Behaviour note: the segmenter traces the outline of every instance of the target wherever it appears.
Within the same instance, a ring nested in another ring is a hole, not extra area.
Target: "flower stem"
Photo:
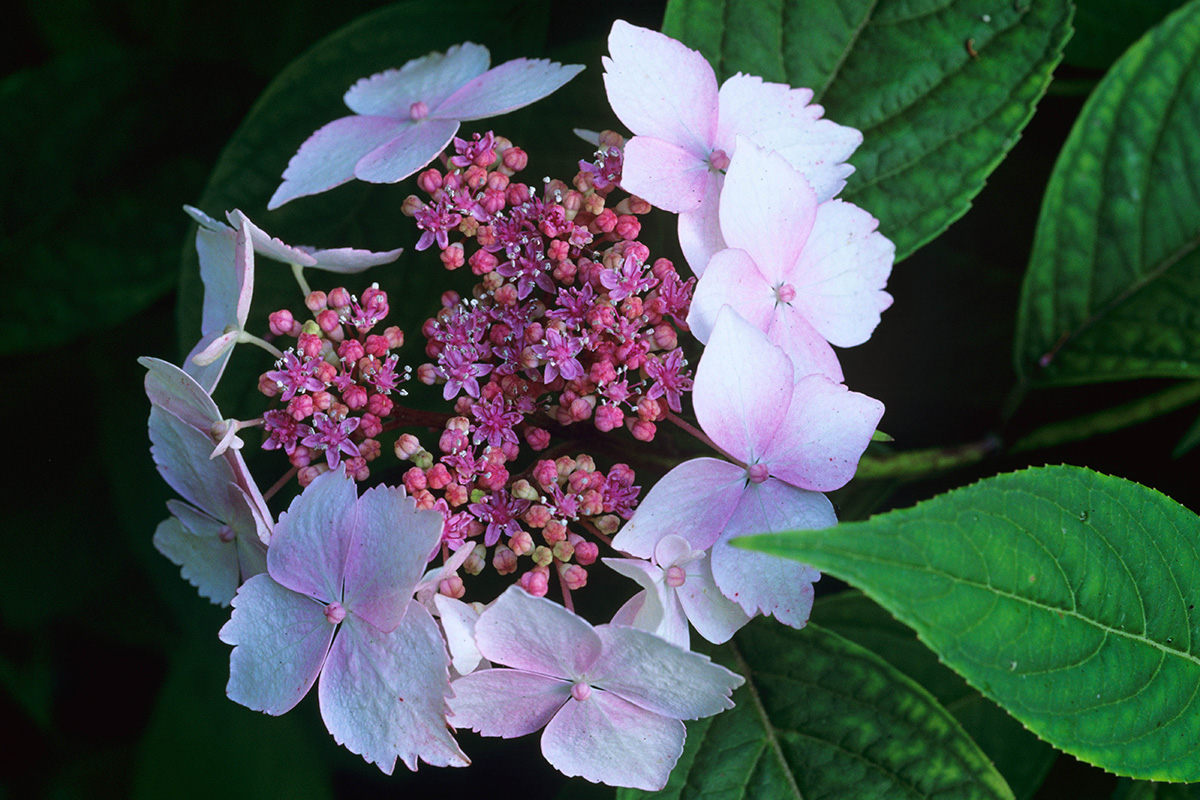
[[[744,462],[734,457],[716,444],[704,433],[700,430],[673,413],[668,411],[665,416],[665,418],[701,442],[709,446],[724,458],[729,461],[743,468],[748,467]]]

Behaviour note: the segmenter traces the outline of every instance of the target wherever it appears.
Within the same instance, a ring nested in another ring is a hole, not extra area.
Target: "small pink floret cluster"
[[[396,763],[466,766],[454,727],[510,738],[541,731],[542,753],[562,773],[612,785],[660,790],[684,748],[684,723],[728,709],[742,678],[690,650],[692,633],[721,644],[759,614],[799,628],[809,619],[816,570],[733,547],[739,535],[837,524],[827,493],[850,480],[884,410],[880,402],[848,389],[835,350],[867,341],[892,299],[883,291],[895,251],[869,214],[835,197],[845,183],[860,133],[824,119],[810,92],[738,74],[721,85],[701,55],[659,33],[616,22],[604,66],[609,103],[632,137],[606,131],[570,182],[547,179],[539,189],[518,180],[529,156],[492,130],[458,137],[459,125],[527,105],[562,86],[583,68],[521,59],[490,69],[487,49],[466,43],[359,81],[344,96],[353,114],[325,125],[299,148],[268,208],[357,179],[390,184],[414,175],[418,191],[403,203],[418,232],[413,251],[435,253],[444,270],[469,270],[476,282],[466,295],[448,290],[420,330],[422,354],[410,353],[402,330],[385,322],[394,301],[379,284],[311,290],[302,272],[313,268],[346,276],[396,260],[401,251],[319,250],[285,245],[235,210],[224,224],[193,208],[205,295],[201,337],[182,368],[145,358],[153,459],[184,502],[173,501],[153,540],[205,597],[234,609],[219,637],[233,646],[228,697],[266,714],[285,714],[316,684],[322,718],[336,740],[389,774]],[[260,373],[261,416],[247,421],[223,418],[211,396],[238,344],[266,349],[275,362]],[[304,307],[272,309],[261,336],[249,330],[256,255],[293,266]],[[693,278],[640,242],[644,215],[654,206],[678,214],[680,244]],[[593,582],[629,587],[616,573],[639,587],[608,622],[593,626],[575,611]],[[255,427],[287,471],[263,494],[241,457],[242,436]],[[637,450],[670,432],[688,435],[712,454],[678,462],[641,495],[649,477],[671,448]],[[407,406],[405,381],[413,377],[440,396],[441,412]],[[277,520],[266,504],[289,483],[300,490]],[[506,589],[479,597],[500,576]]]

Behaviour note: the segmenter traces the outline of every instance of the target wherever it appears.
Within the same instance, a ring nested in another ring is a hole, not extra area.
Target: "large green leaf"
[[[1150,488],[1080,468],[1063,466],[1031,469],[990,478],[907,509],[822,531],[795,531],[746,539],[747,547],[803,560],[857,586],[913,629],[946,663],[1049,743],[1107,770],[1144,780],[1200,781],[1200,617],[1193,608],[1200,593],[1200,517]]]
[[[1089,98],[1059,157],[1045,195],[1029,269],[1023,287],[1015,351],[1018,373],[1041,383],[1079,383],[1147,376],[1200,377],[1200,202],[1200,137],[1200,1],[1194,0],[1140,40],[1118,62]]]
[[[1076,0],[1074,23],[1076,32],[1064,52],[1064,64],[1088,68],[1105,70],[1133,43],[1168,14],[1183,5],[1185,0]]]
[[[924,689],[873,653],[814,624],[798,632],[768,619],[759,619],[739,633],[732,644],[715,649],[712,657],[745,677],[747,684],[734,693],[735,709],[689,725],[686,749],[666,788],[656,794],[622,789],[619,798],[705,798],[709,800],[776,800],[831,797],[910,798],[1012,798],[1005,781],[957,723]]]
[[[1001,708],[970,687],[961,677],[939,662],[936,654],[920,643],[914,632],[856,590],[818,599],[812,612],[812,621],[874,652],[929,691],[942,706],[952,714],[995,765],[1011,787],[1016,798],[1031,798],[1038,789],[1059,753],[1041,741]]]
[[[1046,88],[1070,32],[1071,7],[1067,0],[1039,0],[1028,4],[984,0],[771,0],[673,0],[668,7],[663,30],[705,54],[722,78],[738,71],[797,86],[812,87],[830,119],[862,130],[865,141],[851,160],[857,170],[842,195],[879,217],[881,231],[897,243],[897,260],[908,256],[965,213],[987,177],[1014,144]]]
[[[198,206],[215,217],[238,207],[270,233],[290,243],[330,247],[356,246],[380,250],[415,244],[417,229],[402,213],[401,205],[415,185],[381,186],[354,181],[318,196],[300,198],[271,213],[264,205],[281,181],[281,174],[302,142],[324,123],[348,114],[341,96],[358,79],[467,39],[490,46],[493,64],[516,57],[537,57],[542,47],[548,13],[546,0],[467,0],[455,5],[455,25],[447,26],[444,5],[412,0],[369,13],[322,40],[288,67],[270,84],[224,149]],[[466,292],[470,285],[447,285],[447,273],[429,252],[419,259],[410,250],[394,264],[332,282],[308,273],[315,289],[343,285],[356,292],[375,280],[395,298],[387,324],[399,324],[415,343],[420,323],[437,310],[440,293],[450,287]],[[303,311],[297,286],[286,267],[260,258],[249,330],[265,331],[267,314],[282,307]],[[256,392],[257,376],[271,360],[248,348],[237,348],[217,392],[218,401],[233,414],[246,397]],[[186,352],[199,337],[202,288],[194,246],[185,246],[180,275],[179,326],[181,347]],[[497,131],[505,134],[508,120],[522,116],[519,112],[496,124]],[[561,120],[562,139],[570,136],[569,120]],[[244,413],[259,413],[248,406]]]

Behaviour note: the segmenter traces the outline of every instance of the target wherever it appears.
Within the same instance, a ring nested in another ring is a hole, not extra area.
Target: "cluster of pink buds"
[[[266,397],[278,397],[284,407],[266,411],[262,417],[266,436],[263,449],[283,449],[293,466],[299,469],[299,482],[306,487],[319,473],[345,462],[348,473],[361,482],[369,476],[368,463],[378,457],[383,449],[377,439],[394,407],[393,395],[405,395],[399,384],[408,379],[412,368],[398,368],[398,357],[390,352],[403,345],[404,337],[399,327],[388,327],[380,334],[370,332],[388,314],[387,295],[374,284],[358,298],[341,286],[328,293],[313,290],[305,300],[313,318],[302,325],[287,309],[274,312],[269,317],[271,332],[278,337],[295,337],[296,345],[286,350],[275,368],[260,375],[259,388]]]

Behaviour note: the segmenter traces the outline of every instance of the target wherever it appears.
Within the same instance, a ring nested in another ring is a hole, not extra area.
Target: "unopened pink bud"
[[[559,472],[554,461],[544,460],[540,460],[535,464],[533,472],[533,477],[542,488],[547,489],[558,482]]]
[[[348,307],[352,301],[352,295],[345,287],[337,287],[328,294],[328,303],[331,309],[342,309]]]
[[[527,554],[533,550],[533,542],[531,534],[527,531],[521,530],[509,538],[508,546],[515,555],[519,556]]]
[[[549,585],[548,576],[544,571],[533,570],[522,575],[518,581],[518,585],[530,594],[536,597],[544,597],[548,591]]]
[[[448,578],[444,579],[439,582],[438,589],[439,593],[445,596],[457,599],[462,597],[465,593],[462,579],[456,575],[453,575]]]
[[[561,567],[559,573],[561,578],[568,589],[573,591],[584,587],[587,582],[587,570],[577,564],[568,564]]]
[[[503,545],[497,545],[493,556],[492,563],[493,566],[499,574],[504,575],[510,574],[516,570],[518,563],[518,557],[511,549]]]
[[[504,151],[502,158],[502,162],[504,174],[511,175],[527,168],[528,156],[521,148],[515,147],[511,147]]]
[[[564,540],[556,542],[553,546],[552,551],[554,558],[560,561],[565,562],[570,560],[574,554],[574,547],[569,543],[571,542]]]
[[[330,624],[338,624],[346,617],[346,611],[340,602],[335,601],[327,605],[324,610],[325,617]]]
[[[402,477],[402,481],[409,494],[412,495],[419,491],[427,488],[427,482],[425,473],[421,468],[414,466],[405,472]]]
[[[757,484],[766,481],[769,476],[769,467],[765,464],[757,463],[749,466],[747,472],[750,481]]]
[[[378,417],[385,417],[390,414],[394,406],[393,400],[379,393],[375,393],[369,396],[367,407],[368,411]]]
[[[319,357],[323,349],[324,341],[320,336],[315,333],[310,333],[304,332],[298,337],[297,346],[297,351],[306,358],[315,358]]]
[[[534,504],[529,507],[522,516],[522,519],[529,525],[534,528],[542,528],[549,522],[552,517],[550,511],[546,506],[539,504]]]
[[[218,531],[218,539],[224,543],[231,543],[235,538],[236,534],[232,527],[228,525],[222,525]]]
[[[574,556],[577,563],[586,566],[595,562],[599,554],[599,548],[595,543],[585,540],[574,543]]]
[[[285,309],[273,312],[269,316],[269,327],[272,333],[278,336],[290,335],[289,336],[297,335],[300,327],[289,310]]]
[[[329,411],[331,416],[336,416],[345,417],[348,408],[343,406],[341,409],[336,408],[341,404],[334,403],[331,393],[324,391],[312,392],[313,405],[315,410],[322,411]]]
[[[343,461],[346,467],[347,474],[355,480],[361,482],[367,480],[371,474],[365,458],[360,456],[350,458]]]
[[[287,412],[291,417],[297,421],[301,421],[314,414],[314,403],[312,397],[308,395],[295,395],[289,402],[287,408]]]
[[[548,547],[544,546],[537,546],[532,552],[531,557],[535,564],[542,566],[547,566],[552,562],[554,558],[552,550]]]
[[[365,351],[362,343],[354,339],[347,339],[340,343],[337,348],[337,353],[342,360],[353,363],[364,357]]]
[[[609,514],[596,518],[593,522],[598,531],[606,535],[610,536],[616,533],[620,526],[620,520],[617,515]]]
[[[425,477],[429,489],[436,491],[444,488],[453,480],[446,466],[439,462],[426,471]]]
[[[648,442],[653,441],[656,431],[656,427],[654,423],[639,419],[633,420],[629,427],[631,434],[640,441]]]
[[[535,427],[527,427],[524,431],[525,440],[534,451],[540,451],[545,449],[549,445],[551,436],[547,430]]]
[[[678,345],[678,336],[677,332],[673,326],[667,323],[661,323],[654,327],[653,340],[657,349],[670,350],[674,350]]]
[[[307,486],[315,479],[328,470],[327,464],[323,461],[317,464],[303,467],[298,471],[297,476],[298,483],[302,488]]]
[[[406,433],[400,435],[396,441],[394,447],[395,456],[402,460],[406,460],[411,457],[422,449],[419,441],[416,436]]]
[[[469,492],[463,485],[456,483],[450,483],[445,488],[443,494],[448,504],[453,507],[460,507],[469,501]]]
[[[343,400],[348,407],[356,410],[364,407],[367,403],[368,392],[365,388],[356,384],[351,384],[342,394]]]
[[[558,478],[564,480],[577,468],[577,463],[575,459],[569,456],[561,456],[553,462],[555,466]]]
[[[281,391],[276,381],[270,377],[266,372],[259,376],[258,385],[259,392],[269,398],[271,398],[279,395]]]
[[[617,428],[624,423],[624,414],[617,406],[608,404],[603,404],[595,411],[594,421],[595,427],[602,432],[608,432]]]
[[[430,168],[419,174],[417,178],[417,183],[420,188],[428,194],[432,195],[442,188],[443,182],[442,174],[436,169]]]
[[[570,691],[571,695],[576,701],[583,702],[587,700],[590,696],[592,691],[591,687],[586,683],[582,682],[578,682],[573,684]]]
[[[573,421],[579,422],[584,421],[591,417],[596,401],[595,395],[588,395],[590,396],[578,398],[571,403],[569,410],[570,415]]]
[[[382,446],[378,440],[373,438],[367,438],[357,444],[361,457],[367,462],[373,461],[378,458],[382,451]],[[362,424],[358,429],[362,431]]]
[[[686,573],[683,567],[677,566],[672,566],[666,571],[665,580],[666,585],[672,588],[677,588],[684,585],[686,581]]]
[[[544,540],[550,545],[555,545],[566,540],[567,536],[567,529],[565,525],[562,521],[555,519],[551,519],[544,525],[542,535]]]
[[[626,240],[636,240],[640,232],[641,223],[635,216],[629,215],[619,215],[614,231],[619,238]]]
[[[306,307],[314,314],[328,308],[328,302],[326,293],[322,291],[313,291],[306,297],[305,302]]]
[[[464,562],[462,568],[467,574],[474,575],[480,574],[486,565],[487,548],[481,544],[477,544],[473,549],[471,554]]]
[[[438,376],[437,369],[432,363],[424,363],[419,366],[417,370],[417,378],[420,383],[431,386],[438,382]]]
[[[338,312],[332,309],[327,309],[316,314],[316,320],[321,330],[328,334],[332,334],[335,330],[339,330],[341,322]]]
[[[422,489],[412,495],[418,509],[423,510],[429,510],[434,508],[436,504],[436,499],[428,489]]]
[[[440,252],[439,257],[444,267],[448,270],[455,270],[461,267],[466,263],[464,247],[461,242],[456,242],[451,244]]]

